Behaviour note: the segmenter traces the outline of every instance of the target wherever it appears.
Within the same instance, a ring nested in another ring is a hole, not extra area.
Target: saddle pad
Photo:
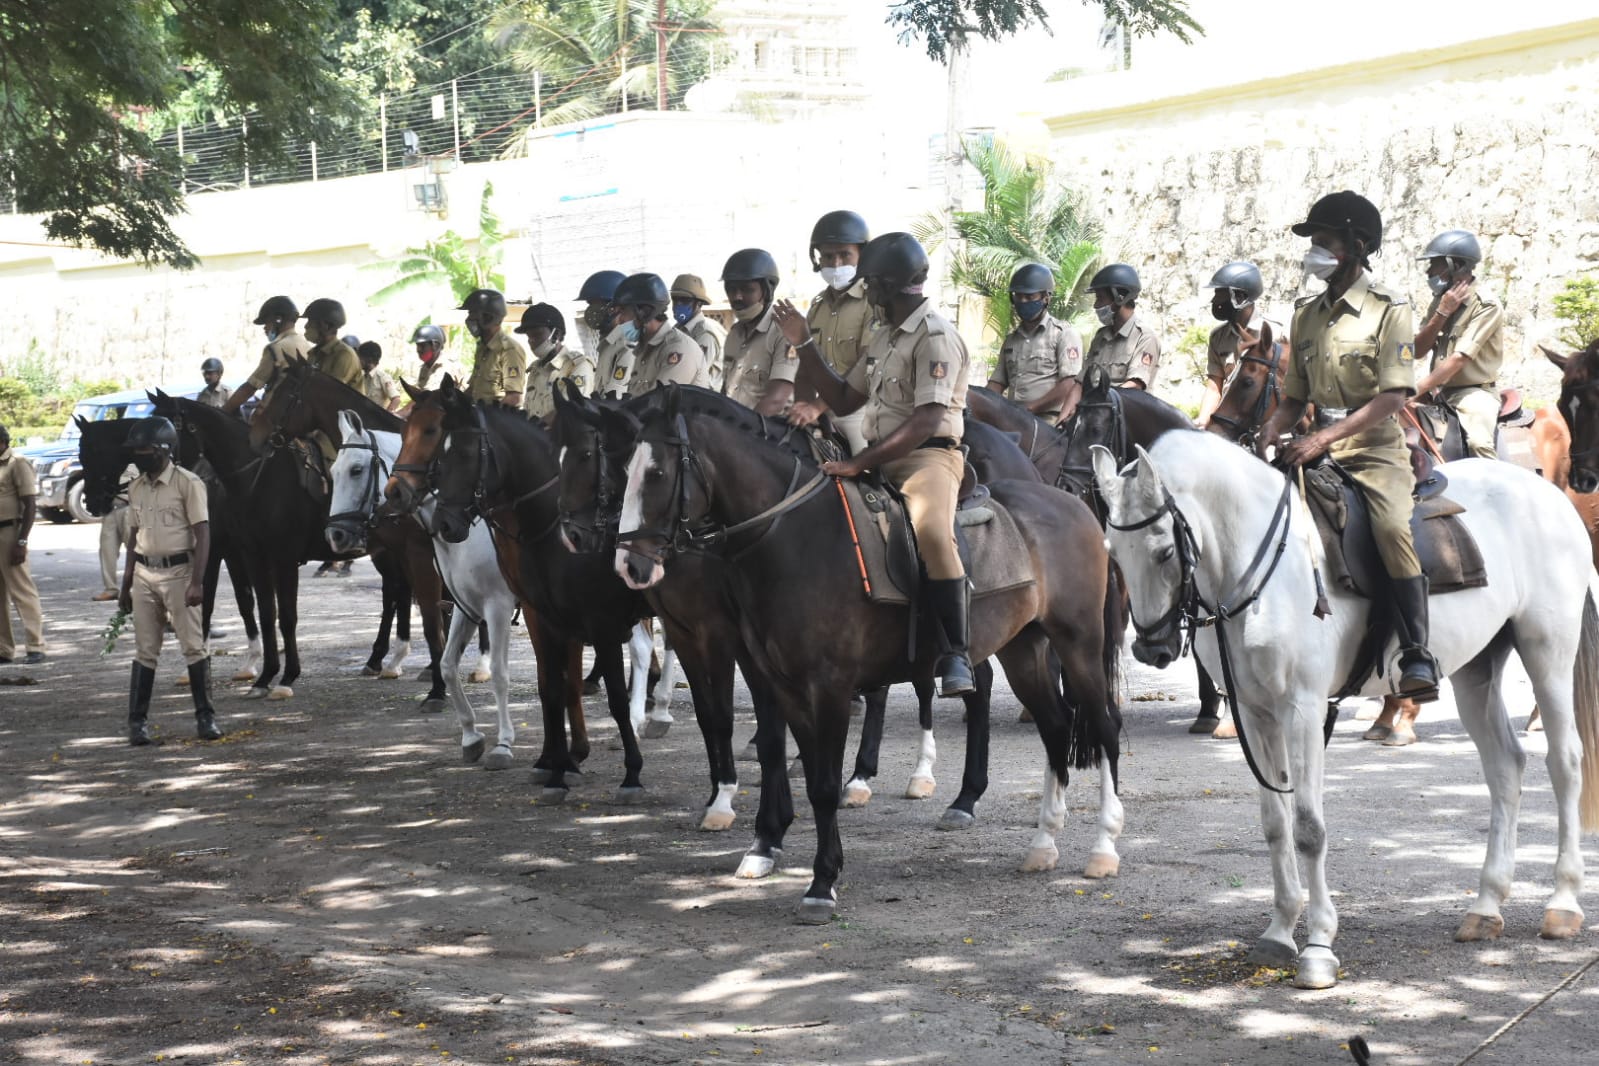
[[[920,566],[910,525],[900,498],[876,485],[846,479],[844,484],[873,602],[909,606],[920,581]],[[980,506],[957,512],[956,532],[962,559],[973,582],[973,599],[1031,584],[1034,580],[1028,547],[1008,510],[990,498],[982,498]]]

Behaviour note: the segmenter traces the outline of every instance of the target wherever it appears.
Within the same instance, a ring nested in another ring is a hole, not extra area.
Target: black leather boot
[[[148,712],[155,679],[155,671],[136,661],[132,665],[128,721],[129,744],[133,746],[143,746],[153,743],[147,720]]]
[[[926,581],[926,588],[943,633],[945,650],[938,660],[935,670],[940,697],[956,697],[974,692],[975,686],[968,651],[969,644],[968,621],[969,587],[965,577],[955,579]]]
[[[1427,577],[1392,580],[1401,648],[1398,693],[1419,703],[1431,702],[1438,698],[1439,672],[1438,664],[1427,648],[1429,634],[1428,591]]]
[[[215,723],[215,712],[209,700],[210,657],[188,665],[191,694],[194,702],[198,738],[205,740],[216,740],[225,736]]]

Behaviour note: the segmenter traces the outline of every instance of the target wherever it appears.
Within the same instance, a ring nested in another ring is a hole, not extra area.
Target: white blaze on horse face
[[[642,495],[646,474],[657,466],[653,445],[640,443],[636,448],[629,463],[619,528],[622,532],[640,529],[642,522]],[[615,570],[630,588],[637,590],[652,587],[665,575],[660,562],[648,559],[648,568],[642,581],[635,575],[645,558],[618,545],[615,557]]]

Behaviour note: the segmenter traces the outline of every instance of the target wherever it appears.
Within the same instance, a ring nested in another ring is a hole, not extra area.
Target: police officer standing
[[[619,271],[603,270],[591,274],[581,286],[578,300],[586,302],[581,330],[585,348],[594,358],[596,366],[596,398],[620,399],[627,395],[635,363],[635,352],[628,343],[612,302],[617,288],[627,277]]]
[[[147,717],[165,627],[171,624],[188,667],[189,686],[194,703],[198,737],[212,741],[223,736],[209,700],[209,657],[201,629],[202,580],[210,547],[206,491],[202,480],[172,462],[178,436],[170,420],[155,416],[131,429],[126,444],[141,475],[129,486],[130,548],[120,591],[120,607],[133,615],[136,649],[131,678],[128,726],[130,745],[139,746],[152,743]]]
[[[31,665],[44,661],[45,653],[42,632],[42,611],[36,587],[28,566],[28,540],[35,519],[37,488],[32,462],[12,451],[8,428],[0,424],[0,665],[12,663],[15,647],[10,611],[13,602],[23,623],[27,652],[24,662]]]
[[[1075,328],[1056,319],[1048,310],[1056,288],[1053,272],[1041,263],[1025,263],[1014,271],[1009,284],[1009,295],[1016,323],[1004,341],[988,386],[1038,415],[1055,421],[1059,416],[1061,404],[1082,368],[1082,340]]]
[[[728,369],[725,392],[729,397],[765,416],[784,413],[792,403],[799,364],[795,353],[773,320],[773,297],[779,274],[774,258],[763,249],[751,248],[737,251],[726,261],[721,280],[737,320],[728,335],[725,349]]]
[[[564,346],[566,332],[565,321],[559,310],[546,302],[528,307],[515,331],[526,336],[532,349],[533,357],[529,365],[524,411],[546,422],[552,420],[555,410],[554,389],[568,381],[581,395],[588,396],[593,383],[595,370],[593,359],[585,353],[569,349]]]
[[[1157,337],[1137,321],[1136,307],[1142,284],[1134,268],[1126,264],[1113,264],[1098,271],[1088,285],[1095,298],[1094,308],[1101,325],[1095,334],[1084,357],[1084,370],[1097,366],[1104,370],[1113,385],[1149,390],[1154,385],[1162,348]],[[1081,382],[1077,379],[1067,391],[1062,401],[1060,418],[1062,423],[1073,414],[1081,395]]]
[[[211,356],[202,362],[202,376],[206,387],[200,391],[196,398],[201,404],[222,409],[227,403],[229,396],[226,386],[221,384],[221,378],[224,368],[222,360]]]
[[[866,351],[871,331],[880,325],[865,295],[865,278],[857,275],[861,251],[870,238],[866,222],[859,214],[844,209],[826,213],[813,225],[809,253],[814,271],[820,274],[827,286],[812,300],[805,319],[824,361],[839,376],[846,376]],[[848,440],[852,454],[858,454],[868,446],[860,430],[864,409],[845,416],[832,411],[833,427]],[[792,413],[804,425],[819,418],[828,408],[818,399],[804,399],[797,402]]]
[[[1473,270],[1482,258],[1478,238],[1466,230],[1450,230],[1435,236],[1418,259],[1428,263],[1427,280],[1433,297],[1416,338],[1416,351],[1430,357],[1430,370],[1416,386],[1419,397],[1438,390],[1443,402],[1457,411],[1471,456],[1497,458],[1495,439],[1499,409],[1496,380],[1503,361],[1502,344],[1503,307],[1478,289]]]
[[[1278,453],[1279,462],[1300,466],[1328,453],[1356,480],[1365,496],[1377,549],[1392,583],[1401,648],[1399,694],[1423,703],[1437,698],[1438,668],[1427,649],[1429,625],[1427,583],[1415,551],[1410,526],[1414,480],[1405,438],[1396,417],[1414,391],[1414,337],[1412,308],[1404,297],[1370,278],[1368,257],[1381,246],[1382,222],[1378,209],[1363,197],[1347,189],[1321,198],[1291,231],[1312,241],[1304,262],[1305,272],[1328,282],[1326,292],[1298,301],[1292,322],[1293,355],[1285,381],[1285,397],[1260,438],[1261,453],[1299,419],[1307,402],[1316,405],[1316,431],[1287,443]]]
[[[493,289],[476,289],[466,297],[459,309],[466,312],[466,330],[477,340],[474,364],[466,388],[473,402],[496,402],[512,407],[521,407],[524,395],[527,356],[521,345],[501,328],[507,311],[503,294]]]
[[[397,411],[403,397],[399,386],[388,373],[379,366],[382,356],[382,347],[375,341],[367,341],[360,344],[356,351],[357,357],[362,370],[362,390],[367,398],[390,412]]]
[[[295,303],[288,296],[274,296],[263,303],[253,323],[262,327],[268,342],[255,369],[245,382],[236,388],[222,408],[229,413],[234,413],[257,391],[271,384],[278,371],[294,361],[306,358],[311,348],[295,328],[300,315]]]
[[[722,391],[724,382],[724,347],[728,332],[716,321],[704,315],[703,308],[711,302],[700,276],[681,273],[673,282],[670,291],[673,303],[673,316],[678,326],[700,345],[705,354],[710,388]]]
[[[935,667],[941,696],[958,696],[974,690],[968,647],[968,585],[955,538],[954,517],[965,460],[960,450],[969,366],[966,346],[952,325],[933,310],[921,291],[930,267],[924,248],[908,233],[888,233],[869,241],[860,254],[859,272],[867,283],[867,297],[885,326],[874,332],[868,351],[845,378],[836,373],[821,356],[807,322],[787,300],[779,304],[776,317],[781,329],[799,353],[807,376],[831,410],[847,414],[864,407],[863,432],[869,446],[857,456],[824,464],[824,473],[852,478],[875,468],[903,493],[927,577],[926,592],[940,622],[945,650]]]
[[[703,350],[670,318],[670,296],[664,281],[658,275],[643,273],[627,277],[615,290],[613,305],[625,342],[635,348],[635,361],[628,389],[628,396],[644,395],[661,385],[671,383],[708,387],[709,381]]]
[[[1264,288],[1263,279],[1255,264],[1245,261],[1235,261],[1226,264],[1215,273],[1207,287],[1212,290],[1212,315],[1221,324],[1212,330],[1208,342],[1205,390],[1196,424],[1204,429],[1219,404],[1227,383],[1238,366],[1239,358],[1246,354],[1270,362],[1286,350],[1288,332],[1280,323],[1266,319],[1258,307]]]
[[[445,338],[443,329],[439,325],[427,324],[417,328],[412,339],[420,364],[415,383],[418,389],[437,389],[447,374],[460,382],[465,382],[459,371],[443,353]]]

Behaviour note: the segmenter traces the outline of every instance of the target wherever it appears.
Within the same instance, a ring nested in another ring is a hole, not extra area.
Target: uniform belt
[[[921,449],[955,449],[960,447],[960,441],[952,437],[945,436],[930,437],[917,447]]]
[[[186,551],[163,557],[152,557],[134,552],[134,562],[150,569],[171,569],[190,562],[191,554]]]
[[[1359,411],[1361,407],[1349,408],[1340,408],[1317,406],[1316,411],[1316,422],[1318,426],[1329,426],[1342,421]]]
[[[0,529],[4,529],[19,523],[19,519],[10,519],[0,520]]]

